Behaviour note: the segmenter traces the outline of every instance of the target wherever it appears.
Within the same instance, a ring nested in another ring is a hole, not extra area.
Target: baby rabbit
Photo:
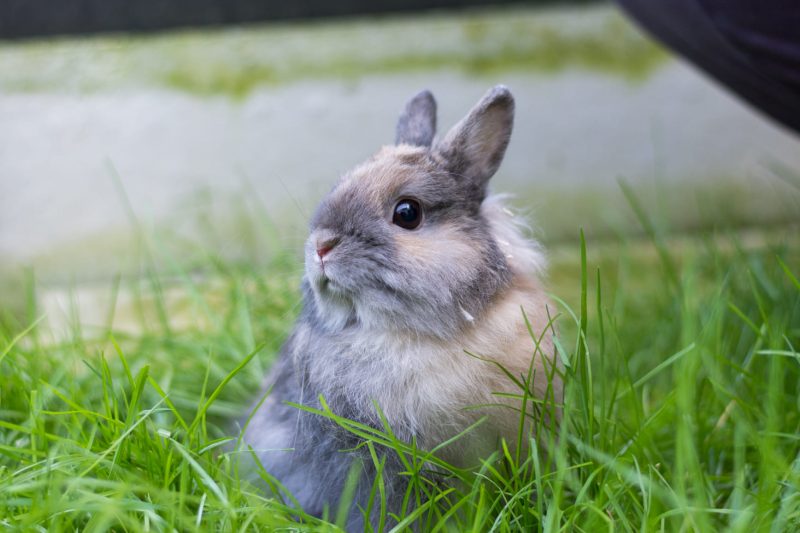
[[[343,176],[315,211],[305,247],[304,308],[266,383],[272,389],[247,426],[243,440],[254,448],[265,466],[310,514],[320,514],[326,504],[335,509],[353,460],[361,458],[364,471],[351,511],[349,529],[361,528],[361,508],[366,508],[374,472],[367,447],[356,448],[360,439],[326,418],[288,406],[287,401],[319,408],[321,395],[335,414],[378,428],[383,428],[377,405],[397,437],[428,451],[486,416],[484,423],[439,451],[437,455],[457,466],[475,466],[478,458],[496,450],[501,437],[516,443],[521,403],[494,393],[523,393],[492,359],[521,380],[532,374],[530,388],[536,397],[560,398],[561,389],[548,322],[547,300],[537,278],[544,264],[539,245],[522,237],[516,220],[497,196],[488,196],[487,185],[501,163],[513,128],[514,100],[506,86],[492,88],[469,113],[440,140],[435,141],[436,105],[431,92],[423,91],[410,100],[398,120],[395,145],[382,147],[373,157]],[[407,477],[395,451],[377,448],[385,460],[384,479],[390,512],[399,512]],[[540,341],[538,351],[524,319],[525,315]]]

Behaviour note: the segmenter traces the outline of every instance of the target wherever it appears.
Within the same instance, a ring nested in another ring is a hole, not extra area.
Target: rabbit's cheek
[[[458,232],[455,226],[440,226],[435,233],[399,233],[395,239],[398,256],[403,257],[406,263],[414,268],[423,269],[428,272],[455,273],[458,278],[469,277],[473,266],[481,263],[481,249]]]

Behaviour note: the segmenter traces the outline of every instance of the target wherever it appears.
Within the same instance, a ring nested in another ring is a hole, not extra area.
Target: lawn
[[[558,356],[566,363],[563,419],[559,427],[542,427],[529,452],[519,455],[502,448],[469,471],[455,469],[385,431],[355,426],[331,413],[320,412],[365,437],[365,445],[403,455],[410,479],[408,498],[419,503],[414,511],[392,518],[381,505],[381,483],[376,483],[372,508],[378,524],[429,531],[708,531],[797,530],[800,526],[800,233],[792,221],[767,228],[702,227],[690,233],[671,233],[628,188],[622,188],[639,231],[582,239],[576,226],[573,239],[550,243],[549,290],[557,304]],[[248,451],[235,452],[238,429],[259,393],[259,384],[298,313],[300,264],[296,256],[267,241],[254,243],[274,250],[265,261],[230,260],[209,251],[188,266],[166,253],[150,235],[141,235],[141,275],[116,278],[107,289],[113,300],[127,294],[131,303],[124,318],[110,305],[103,321],[87,326],[79,315],[71,317],[69,335],[54,337],[36,304],[34,276],[27,276],[27,304],[4,310],[0,322],[0,525],[8,529],[50,531],[337,530],[345,518],[344,506],[330,509],[324,520],[307,516],[290,501],[269,497],[263,487],[275,482],[267,472],[253,467]],[[135,329],[117,327],[122,318],[137,325]]]

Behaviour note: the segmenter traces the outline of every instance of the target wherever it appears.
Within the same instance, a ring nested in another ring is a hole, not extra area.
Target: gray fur
[[[414,146],[431,146],[436,130],[436,102],[430,91],[424,90],[413,97],[406,105],[397,123],[395,144],[406,144]]]
[[[458,345],[464,333],[512,282],[512,272],[481,211],[487,182],[500,164],[510,135],[513,117],[513,98],[506,87],[495,87],[439,144],[431,147],[435,126],[435,102],[427,90],[411,99],[397,126],[398,143],[419,147],[389,148],[347,174],[321,203],[311,221],[311,236],[306,246],[306,274],[303,284],[304,308],[266,383],[274,386],[270,397],[254,416],[245,437],[267,467],[311,514],[320,514],[327,503],[333,509],[353,460],[363,461],[363,477],[356,494],[348,528],[354,531],[362,527],[358,506],[365,507],[374,474],[370,458],[355,437],[328,421],[285,405],[288,401],[318,407],[321,394],[335,413],[374,427],[382,427],[372,403],[376,402],[383,408],[395,434],[401,439],[431,445],[441,437],[430,434],[430,427],[464,429],[464,413],[443,403],[424,411],[424,402],[413,397],[427,368],[436,368],[436,361],[414,351],[420,346]],[[409,232],[390,223],[393,206],[403,197],[416,197],[425,208],[425,219],[420,228]],[[385,483],[391,512],[398,512],[405,485],[401,463],[392,451],[377,450],[386,457]],[[340,238],[322,275],[316,253],[317,235]],[[401,353],[419,354],[412,365],[402,360]],[[415,241],[438,243],[430,251]],[[451,253],[469,254],[470,260],[446,255]],[[455,398],[468,395],[470,391],[454,391]]]
[[[507,87],[499,85],[495,87],[486,94],[470,113],[450,130],[437,148],[441,158],[448,166],[450,171],[461,175],[476,188],[485,191],[488,180],[494,175],[503,159],[512,132],[515,102],[512,95]]]

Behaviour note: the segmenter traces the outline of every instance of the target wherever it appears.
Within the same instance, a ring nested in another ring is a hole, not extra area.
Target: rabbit
[[[436,453],[458,467],[476,466],[478,459],[496,450],[501,437],[515,443],[520,421],[520,410],[496,405],[513,402],[494,393],[522,393],[493,360],[515,376],[533,375],[531,390],[539,398],[560,396],[562,386],[553,349],[547,297],[540,281],[545,257],[539,244],[522,236],[523,224],[504,206],[504,197],[488,195],[488,182],[500,165],[511,137],[515,100],[506,86],[495,86],[440,140],[435,141],[436,103],[430,91],[420,92],[407,103],[396,126],[396,145],[382,147],[374,156],[342,176],[314,213],[305,247],[305,272],[302,284],[303,308],[266,381],[269,396],[253,411],[242,440],[254,449],[264,466],[309,514],[321,515],[326,506],[335,509],[354,460],[359,460],[363,480],[357,484],[347,529],[362,529],[361,509],[366,508],[375,472],[367,447],[358,447],[359,439],[325,417],[309,413],[287,403],[319,407],[321,396],[335,414],[377,428],[384,428],[380,412],[398,438],[428,451],[486,417],[477,427]],[[399,513],[407,478],[395,451],[376,448],[385,462],[383,471],[388,511]],[[537,350],[525,319],[540,338]]]

